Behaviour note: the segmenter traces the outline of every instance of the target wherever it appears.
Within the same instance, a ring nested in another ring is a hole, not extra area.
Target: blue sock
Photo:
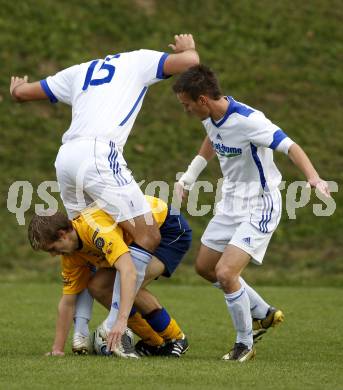
[[[156,332],[161,332],[165,330],[168,326],[170,324],[171,318],[168,313],[164,308],[160,308],[162,309],[157,309],[148,314],[144,316],[143,317]]]

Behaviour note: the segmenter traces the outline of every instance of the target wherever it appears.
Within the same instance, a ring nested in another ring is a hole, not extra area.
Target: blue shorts
[[[186,220],[181,214],[175,215],[170,215],[171,208],[169,207],[166,219],[160,228],[161,238],[160,244],[154,252],[154,256],[158,258],[165,266],[165,270],[162,276],[169,277],[173,273],[190,247],[192,240],[192,232]],[[178,212],[174,209],[172,214],[176,214]]]

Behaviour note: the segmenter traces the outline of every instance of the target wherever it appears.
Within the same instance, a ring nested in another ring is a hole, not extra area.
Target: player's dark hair
[[[173,91],[176,93],[187,93],[193,101],[197,101],[200,95],[205,95],[215,100],[219,100],[222,95],[220,88],[219,83],[213,71],[208,67],[204,65],[197,65],[190,68],[179,76],[173,86]]]
[[[51,210],[47,210],[43,215],[39,215],[35,214],[31,220],[28,227],[28,238],[33,249],[36,250],[46,250],[47,246],[48,245],[58,240],[59,238],[59,230],[67,231],[71,231],[73,227],[71,222],[66,215],[60,212],[57,212],[51,215]]]

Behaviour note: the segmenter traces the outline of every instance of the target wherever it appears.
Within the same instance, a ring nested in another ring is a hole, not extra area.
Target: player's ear
[[[61,229],[57,231],[58,239],[62,239],[66,238],[68,232],[65,230]]]
[[[198,102],[203,105],[207,105],[208,104],[208,100],[207,96],[204,95],[200,95],[198,98]]]

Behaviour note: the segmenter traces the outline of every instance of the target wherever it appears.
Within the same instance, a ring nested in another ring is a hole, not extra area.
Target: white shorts
[[[244,217],[239,217],[221,213],[215,215],[209,223],[201,239],[202,244],[207,247],[222,253],[228,244],[234,245],[247,253],[252,257],[252,261],[257,264],[261,264],[271,238],[281,218],[282,202],[279,190],[274,190],[273,192],[264,194],[258,202],[256,207]]]
[[[132,176],[121,153],[115,147],[114,143],[101,141],[91,138],[83,138],[70,141],[61,146],[56,159],[55,164],[57,178],[60,188],[61,197],[69,217],[73,218],[89,205],[95,202],[118,222],[125,221],[152,211],[140,188]]]

